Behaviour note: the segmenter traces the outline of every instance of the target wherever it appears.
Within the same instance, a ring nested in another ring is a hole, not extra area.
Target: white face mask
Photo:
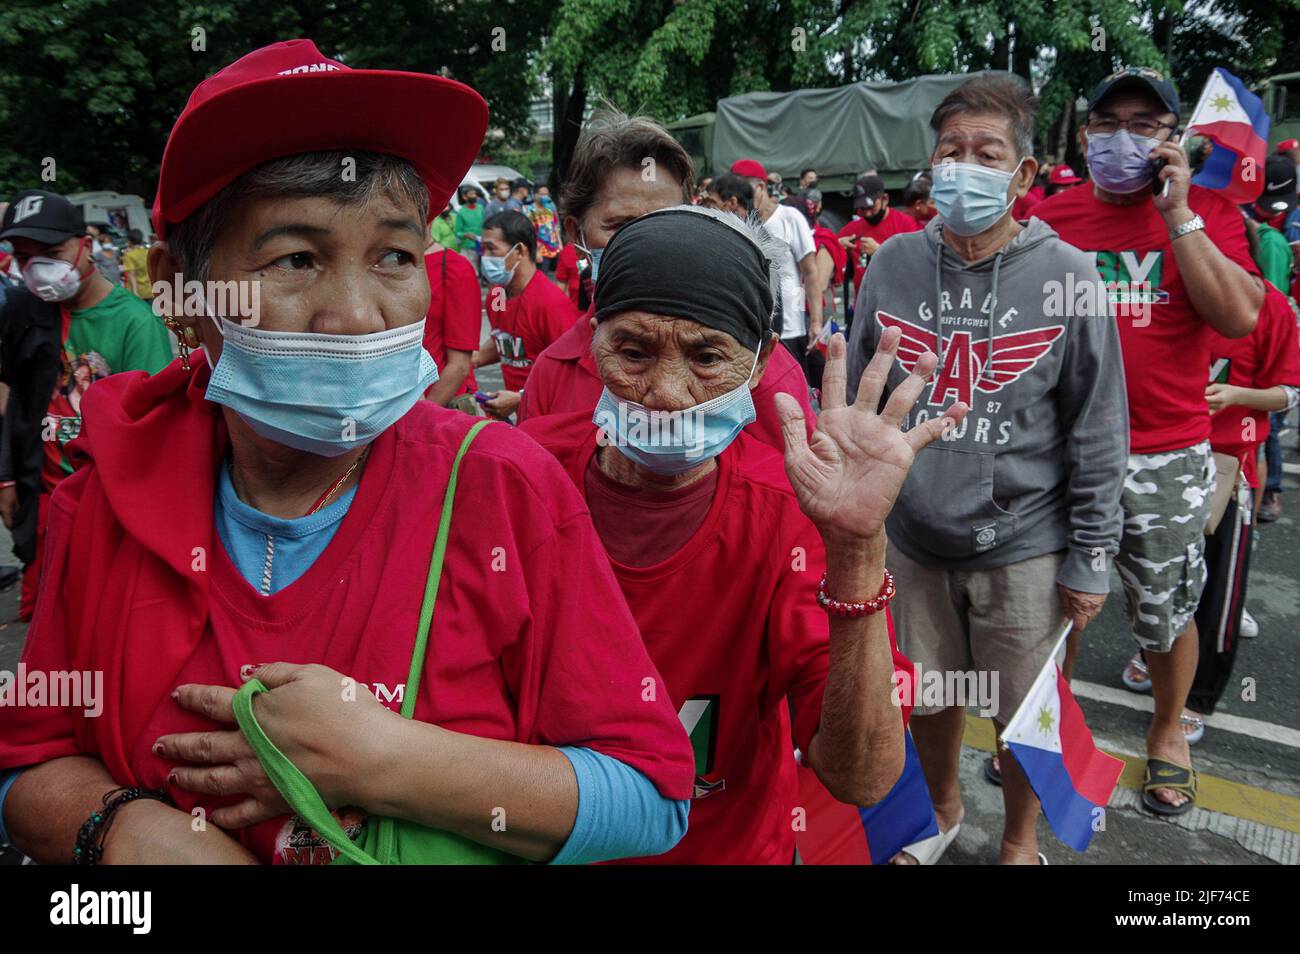
[[[73,264],[64,260],[45,257],[32,257],[22,270],[24,284],[36,296],[46,302],[66,301],[76,295],[83,280]]]

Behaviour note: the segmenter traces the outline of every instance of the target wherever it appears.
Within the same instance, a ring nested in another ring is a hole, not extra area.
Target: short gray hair
[[[346,204],[367,203],[382,195],[392,199],[414,201],[418,208],[421,224],[427,221],[430,202],[428,189],[413,166],[405,160],[391,155],[360,151],[318,151],[285,156],[270,160],[242,174],[187,218],[169,228],[166,243],[188,279],[206,281],[214,249],[233,212],[242,201],[252,197],[327,198]],[[341,174],[345,160],[355,160],[355,176],[346,178]]]
[[[1034,131],[1038,101],[1026,84],[1018,80],[1002,77],[980,76],[966,82],[945,96],[930,118],[930,125],[938,138],[944,124],[953,116],[966,113],[1000,116],[1008,120],[1019,159],[1032,155]]]

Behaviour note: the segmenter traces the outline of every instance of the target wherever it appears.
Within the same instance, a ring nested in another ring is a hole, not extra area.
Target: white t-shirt
[[[782,340],[804,336],[807,332],[804,295],[797,263],[816,250],[811,229],[803,215],[790,206],[779,205],[769,218],[763,223],[766,229],[788,247],[789,253],[780,264],[780,277],[783,311]]]

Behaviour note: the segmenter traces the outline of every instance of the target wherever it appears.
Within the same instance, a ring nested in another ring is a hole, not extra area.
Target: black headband
[[[731,335],[754,352],[770,333],[774,301],[768,278],[768,261],[756,243],[731,226],[691,207],[661,210],[639,218],[622,227],[609,242],[601,258],[595,290],[595,317],[598,322],[624,311],[639,311],[691,320]]]

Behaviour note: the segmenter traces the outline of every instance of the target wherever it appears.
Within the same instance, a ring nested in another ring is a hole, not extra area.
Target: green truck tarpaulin
[[[977,76],[1011,76],[1002,70],[959,74],[927,75],[903,82],[862,82],[836,88],[751,93],[720,100],[717,105],[711,155],[713,174],[727,170],[736,159],[753,158],[788,181],[797,178],[804,167],[817,169],[823,189],[844,189],[866,168],[877,168],[890,188],[902,187],[912,173],[928,167],[933,141],[928,119],[943,97],[961,84]]]

